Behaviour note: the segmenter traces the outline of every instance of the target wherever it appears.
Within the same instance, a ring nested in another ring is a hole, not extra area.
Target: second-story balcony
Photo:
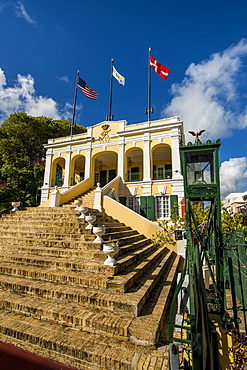
[[[125,175],[125,181],[128,182],[135,182],[142,181],[143,179],[143,172],[130,172],[126,174]]]

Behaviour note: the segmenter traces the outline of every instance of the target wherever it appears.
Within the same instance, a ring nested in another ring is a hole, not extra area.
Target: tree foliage
[[[14,201],[21,201],[24,206],[33,206],[37,205],[37,189],[42,186],[45,163],[45,151],[44,144],[51,138],[61,137],[69,135],[71,122],[66,120],[55,120],[45,117],[36,117],[30,116],[24,113],[11,114],[9,118],[5,120],[0,128],[0,163],[1,167],[0,174],[0,205],[7,203],[2,199]],[[76,124],[72,132],[75,134],[87,131],[84,127]],[[5,209],[7,207],[1,206]]]
[[[163,230],[154,235],[152,239],[153,243],[162,246],[168,244],[175,245],[176,243],[174,236],[175,230],[185,229],[185,219],[179,216],[176,209],[171,212],[171,220],[164,220],[158,223],[158,224]],[[231,234],[237,230],[243,230],[247,236],[247,227],[243,223],[243,215],[240,213],[234,214],[226,209],[227,208],[221,207],[222,234],[226,236]],[[208,218],[210,210],[210,206],[204,207],[204,203],[196,203],[191,205],[199,228],[202,233],[206,229],[207,223]],[[196,233],[195,227],[192,220],[192,232]],[[175,207],[179,207],[176,204]]]

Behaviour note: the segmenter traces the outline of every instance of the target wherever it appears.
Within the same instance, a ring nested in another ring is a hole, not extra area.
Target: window
[[[140,199],[139,197],[129,196],[127,198],[126,206],[132,210],[138,213],[140,213]]]
[[[170,199],[168,195],[163,195],[165,196],[155,196],[155,203],[156,215],[156,219],[169,219],[170,217]]]
[[[172,178],[172,166],[171,164],[168,164],[164,165],[157,165],[153,166],[153,179],[156,180],[164,179],[168,179]]]
[[[156,179],[164,179],[165,166],[156,166]]]

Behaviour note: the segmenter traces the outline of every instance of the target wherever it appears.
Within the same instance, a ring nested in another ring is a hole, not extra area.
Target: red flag
[[[170,69],[166,67],[161,64],[151,55],[150,56],[150,67],[162,78],[166,80],[170,71]]]

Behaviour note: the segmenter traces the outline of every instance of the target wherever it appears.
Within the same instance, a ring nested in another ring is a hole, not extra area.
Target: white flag
[[[113,69],[112,73],[114,77],[118,80],[118,82],[124,86],[125,84],[125,78],[117,72],[117,71],[113,65]]]

